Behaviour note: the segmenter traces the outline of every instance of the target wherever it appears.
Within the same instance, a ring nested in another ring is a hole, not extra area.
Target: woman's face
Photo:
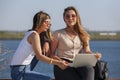
[[[73,27],[76,23],[76,14],[74,10],[68,10],[65,14],[64,19],[66,23],[69,27]]]
[[[48,30],[50,28],[51,24],[50,19],[46,19],[43,23],[42,27],[40,28],[44,31],[43,32]]]

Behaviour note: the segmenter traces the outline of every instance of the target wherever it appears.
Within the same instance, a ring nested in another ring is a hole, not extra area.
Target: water
[[[112,78],[120,78],[120,57],[119,59],[120,55],[120,41],[92,41],[90,42],[91,50],[94,52],[101,52],[102,54],[102,60],[104,60],[108,62],[109,73],[109,77]],[[10,72],[9,65],[12,58],[12,56],[18,45],[20,41],[21,40],[0,40],[0,78],[10,78]],[[36,66],[34,70],[48,75],[52,77],[54,77],[53,72],[53,67],[52,65],[41,62],[39,62],[37,66]]]

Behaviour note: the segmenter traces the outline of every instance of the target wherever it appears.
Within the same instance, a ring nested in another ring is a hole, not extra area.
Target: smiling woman
[[[41,45],[41,41],[40,39],[41,35],[40,35],[41,33],[47,31],[45,30],[49,30],[50,24],[50,16],[45,12],[41,11],[37,13],[36,13],[33,19],[33,25],[31,29],[27,32],[26,33],[22,40],[20,42],[12,58],[12,60],[10,66],[11,76],[12,80],[22,80],[20,79],[29,80],[49,80],[53,79],[49,76],[39,72],[31,71],[30,69],[30,65],[35,55],[39,61],[40,60],[46,63],[59,66],[62,70],[64,70],[64,66],[65,66],[68,64],[64,62],[56,59],[51,58],[42,54],[42,52],[45,52],[42,49]]]

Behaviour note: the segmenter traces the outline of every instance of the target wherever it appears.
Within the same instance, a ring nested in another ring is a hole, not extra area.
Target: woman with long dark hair
[[[40,42],[41,43],[39,34],[43,32],[47,31],[47,28],[48,30],[51,24],[50,23],[50,16],[46,13],[42,11],[41,11],[36,14],[35,15],[33,21],[33,25],[32,29],[27,32],[25,36],[21,41],[18,47],[13,56],[13,58],[11,64],[11,74],[12,80],[22,80],[20,79],[27,80],[51,80],[51,77],[48,76],[41,73],[36,72],[32,71],[31,72],[29,66],[34,56],[35,56],[40,60],[47,63],[59,66],[61,69],[65,69],[65,67],[63,67],[68,65],[63,61],[61,61],[51,58],[50,58],[42,54],[42,50],[40,44],[41,46]]]

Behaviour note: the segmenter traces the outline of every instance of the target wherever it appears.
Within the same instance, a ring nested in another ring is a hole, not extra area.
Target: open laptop
[[[87,54],[83,53],[81,54],[76,54],[74,58],[72,63],[69,63],[69,66],[72,67],[77,67],[89,65],[94,66],[96,65],[97,59],[95,56],[95,54]]]

